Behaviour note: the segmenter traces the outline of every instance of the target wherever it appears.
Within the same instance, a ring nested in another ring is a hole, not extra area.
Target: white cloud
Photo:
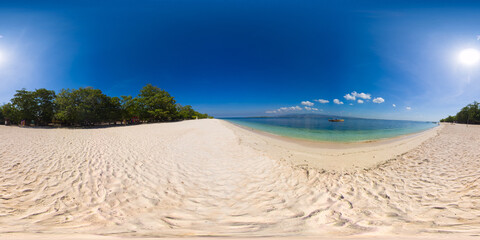
[[[375,98],[372,100],[374,103],[379,103],[379,104],[384,102],[385,100],[383,98],[379,97]]]
[[[371,94],[365,93],[357,93],[356,91],[352,91],[354,92],[348,93],[343,97],[347,100],[355,101],[357,98],[366,99],[364,100],[371,99]],[[363,104],[363,99],[362,102]]]
[[[351,95],[355,97],[356,97],[364,99],[371,99],[371,94],[361,93],[357,93],[355,90]]]
[[[363,104],[364,102],[364,101],[360,99],[357,101],[359,104]]]
[[[339,104],[340,105],[345,103],[341,102],[339,99],[334,99],[333,101],[335,104]]]
[[[315,104],[309,101],[302,101],[301,104],[306,106],[310,106],[310,107],[314,105]]]
[[[320,109],[316,108],[305,106],[305,108],[304,106],[305,110],[310,111],[317,111]]]
[[[292,111],[299,111],[304,109],[298,106],[292,106],[290,107],[282,107],[276,110],[270,110],[265,112],[268,113],[278,113]]]
[[[411,107],[406,107],[406,110],[411,110]]]
[[[302,110],[302,108],[298,106],[293,106],[291,107],[282,107],[277,110],[277,111],[281,112],[279,111],[291,111],[298,110]]]
[[[328,103],[330,102],[327,100],[321,99],[317,99],[319,100],[313,100],[323,104]]]
[[[356,97],[353,95],[347,94],[343,97],[347,100],[354,100],[352,101],[356,100]],[[354,92],[351,94],[355,93],[357,92]]]
[[[396,104],[392,104],[392,105],[395,109],[396,105]]]
[[[353,103],[351,103],[348,105],[353,106]]]

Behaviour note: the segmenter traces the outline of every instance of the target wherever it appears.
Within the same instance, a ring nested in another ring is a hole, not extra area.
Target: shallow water
[[[341,142],[351,142],[373,140],[385,138],[389,138],[422,131],[432,128],[438,125],[431,122],[408,121],[394,120],[364,119],[356,118],[344,118],[345,122],[328,122],[333,117],[322,116],[314,117],[286,117],[252,118],[225,118],[224,120],[237,124],[263,131],[283,136],[313,140]]]

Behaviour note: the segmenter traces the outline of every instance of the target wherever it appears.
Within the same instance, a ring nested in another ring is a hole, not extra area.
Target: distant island
[[[440,120],[440,122],[454,122],[458,123],[475,124],[480,124],[480,109],[479,107],[480,103],[475,101],[471,104],[469,104],[463,108],[454,116],[449,116],[446,118]]]
[[[41,126],[54,125],[71,126],[88,126],[117,124],[119,122],[126,124],[130,124],[148,122],[161,122],[193,119],[212,118],[207,114],[196,112],[190,105],[183,106],[177,103],[174,98],[168,92],[150,84],[148,84],[141,89],[139,94],[135,97],[130,96],[112,97],[106,95],[100,90],[89,87],[76,89],[63,89],[57,94],[52,90],[48,90],[43,88],[32,91],[27,91],[26,89],[18,90],[10,102],[0,107],[0,124],[15,124]]]

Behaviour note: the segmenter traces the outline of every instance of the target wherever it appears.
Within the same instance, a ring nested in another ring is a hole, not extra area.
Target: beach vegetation
[[[88,87],[87,88],[71,89],[64,89],[60,92],[55,100],[55,104],[57,107],[57,111],[55,115],[55,118],[65,124],[72,125],[84,125],[86,126],[93,125],[104,122],[112,122],[112,112],[115,111],[115,105],[111,99],[111,98],[103,94],[101,90]]]
[[[187,120],[188,119],[204,118],[208,118],[209,116],[205,114],[200,113],[196,111],[189,105],[183,106],[179,104],[177,105],[178,117],[181,119]]]
[[[3,123],[7,118],[11,124],[16,124],[23,123],[37,125],[47,125],[53,123],[58,123],[68,126],[91,126],[104,124],[131,123],[173,121],[200,118],[208,118],[211,116],[197,112],[189,105],[184,106],[177,104],[175,99],[166,91],[150,84],[142,88],[137,97],[128,96],[114,97],[107,96],[101,90],[90,87],[75,89],[62,89],[57,95],[53,90],[39,89],[32,91],[28,91],[25,89],[18,90],[10,102],[0,107],[0,119]]]
[[[140,93],[136,99],[138,101],[140,110],[140,117],[144,120],[152,122],[164,121],[168,121],[175,120],[177,115],[176,102],[174,98],[166,91],[152,85],[148,84],[141,89]]]
[[[13,123],[18,123],[19,115],[19,111],[14,107],[13,107],[12,103],[8,103],[2,106],[2,111],[4,118],[4,120],[8,120]]]
[[[5,118],[3,112],[3,106],[0,106],[0,125],[3,125],[5,122]]]
[[[14,96],[9,103],[2,106],[3,120],[8,119],[10,122],[17,123],[24,120],[26,124],[46,125],[52,121],[55,109],[53,101],[55,98],[55,93],[56,92],[42,88],[34,91],[28,91],[24,89],[18,90]]]
[[[442,122],[453,122],[471,124],[480,124],[480,103],[475,101],[471,104],[469,104],[461,109],[455,116],[449,116],[446,118],[439,120]]]

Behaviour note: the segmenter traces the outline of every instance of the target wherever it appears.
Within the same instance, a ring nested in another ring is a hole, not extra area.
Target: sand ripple
[[[0,126],[0,233],[16,232],[70,233],[109,234],[127,236],[188,236],[192,235],[239,236],[274,236],[334,234],[397,233],[406,234],[442,232],[480,234],[480,127],[457,125],[444,127],[439,134],[411,151],[376,167],[348,172],[325,171],[306,167],[293,167],[288,163],[269,157],[267,153],[242,143],[249,136],[241,136],[218,120],[201,120],[176,123],[156,124],[100,129],[75,130],[69,129],[24,129]]]

